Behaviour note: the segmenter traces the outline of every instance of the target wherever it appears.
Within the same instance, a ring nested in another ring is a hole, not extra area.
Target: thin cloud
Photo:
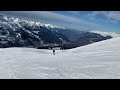
[[[88,14],[88,16],[92,16],[95,17],[95,16],[100,14],[105,16],[106,17],[108,21],[115,23],[120,22],[120,11],[94,11],[90,14]]]
[[[49,22],[51,22],[56,25],[56,24],[59,25],[63,26],[64,27],[65,26],[66,27],[78,29],[82,30],[87,29],[85,30],[90,29],[96,28],[96,24],[94,24],[90,22],[88,22],[79,18],[77,18],[69,16],[63,15],[56,13],[48,11],[0,11],[0,13],[13,14],[13,15],[17,14],[19,16],[20,15],[24,15],[22,14],[26,15],[26,17],[30,16],[31,19],[31,17],[35,18],[35,17],[40,20],[45,20]],[[72,13],[76,13],[77,15],[78,11],[66,11]]]
[[[66,12],[71,13],[77,15],[81,12],[79,11],[68,11]]]

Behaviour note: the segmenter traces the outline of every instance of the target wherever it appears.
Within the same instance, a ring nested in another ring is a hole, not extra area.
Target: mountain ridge
[[[113,37],[107,36],[102,36],[99,34],[84,31],[80,31],[57,26],[55,24],[55,26],[51,24],[45,24],[40,22],[25,20],[27,19],[21,19],[14,17],[7,16],[1,15],[0,16],[0,46],[1,48],[12,47],[35,47],[33,48],[53,47],[58,46],[66,48],[73,48],[85,45],[99,41],[111,38]]]

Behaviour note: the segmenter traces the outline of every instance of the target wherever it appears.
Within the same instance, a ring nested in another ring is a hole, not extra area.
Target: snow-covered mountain
[[[64,50],[56,50],[56,55],[53,55],[52,50],[48,50],[44,49],[45,50],[30,48],[12,48],[0,49],[0,78],[3,79],[120,79],[120,49],[119,51],[120,45],[120,37],[116,38],[114,38],[107,40],[102,41],[88,45],[80,47],[74,49]]]
[[[6,22],[8,22],[6,23],[10,25],[12,24],[16,24],[16,26],[21,27],[22,27],[23,23],[24,24],[27,24],[29,26],[34,26],[32,27],[38,26],[38,27],[42,26],[47,28],[50,29],[57,28],[66,29],[63,27],[61,27],[49,24],[45,24],[40,22],[31,21],[23,19],[19,19],[19,18],[12,17],[1,15],[0,16],[2,19],[1,18],[1,23]],[[21,24],[19,23],[22,23],[22,26]],[[12,27],[13,26],[11,26],[11,27]]]
[[[67,39],[68,38],[58,32],[58,30],[62,29],[62,30],[66,29],[61,27],[50,25],[52,24],[45,24],[40,22],[36,22],[23,19],[22,19],[11,17],[1,15],[0,18],[0,47],[19,47],[23,46],[28,47],[37,47],[51,44],[53,45],[69,43],[70,41]]]
[[[90,32],[99,34],[103,36],[108,36],[108,35],[114,38],[119,37],[120,37],[120,34],[118,34],[114,32],[109,32],[97,31],[90,31]]]
[[[22,19],[15,17],[8,16],[2,15],[0,15],[0,46],[1,48],[14,47],[29,47],[40,48],[44,48],[54,46],[60,46],[66,49],[74,48],[77,47],[89,44],[100,41],[112,38],[112,37],[108,36],[110,35],[103,36],[99,34],[91,32],[81,31],[70,29],[49,24],[45,24],[40,22],[32,21],[24,19]]]

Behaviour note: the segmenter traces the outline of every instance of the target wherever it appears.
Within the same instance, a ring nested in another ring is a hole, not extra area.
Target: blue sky
[[[63,27],[72,28],[80,30],[98,30],[110,32],[116,32],[120,33],[120,12],[118,11],[0,11],[1,15],[2,14],[12,15],[20,17],[24,17],[28,19],[33,19],[41,22],[48,23],[49,23]]]
[[[94,25],[99,29],[103,31],[114,32],[119,32],[120,34],[120,12],[114,11],[109,12],[111,11],[108,12],[106,11],[99,12],[101,11],[76,11],[70,12],[72,11],[68,12],[54,12],[57,13],[62,14],[73,17],[77,18],[86,22],[88,22]]]

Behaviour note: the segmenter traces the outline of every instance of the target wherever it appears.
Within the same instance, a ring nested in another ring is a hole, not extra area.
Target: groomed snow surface
[[[114,38],[112,39],[103,41],[88,45],[80,47],[74,49],[64,50],[58,50],[56,51],[56,55],[53,55],[52,50],[44,50],[29,48],[12,48],[0,49],[0,78],[3,79],[116,79],[120,78],[120,38]]]

